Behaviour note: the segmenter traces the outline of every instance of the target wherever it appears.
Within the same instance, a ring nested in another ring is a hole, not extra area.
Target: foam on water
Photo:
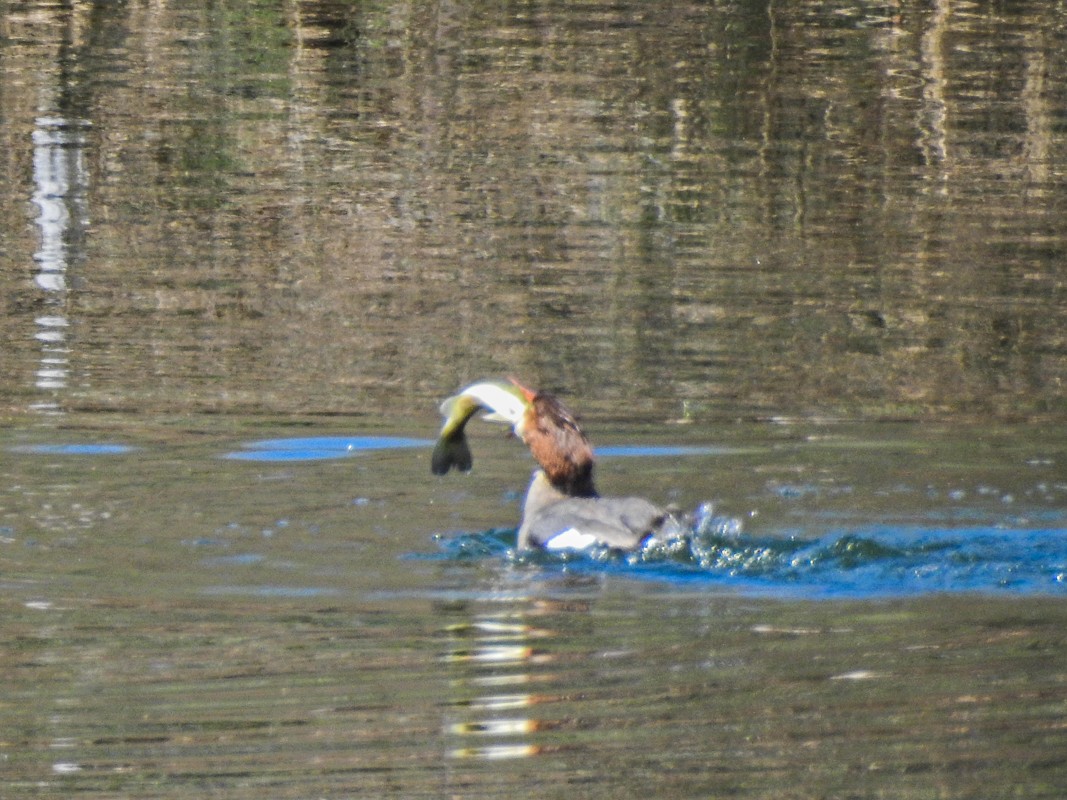
[[[546,570],[600,571],[620,576],[757,595],[810,598],[853,598],[905,596],[930,593],[1067,594],[1067,530],[1066,526],[1014,529],[993,526],[947,527],[936,525],[875,524],[857,528],[830,530],[821,535],[745,535],[734,520],[722,519],[653,543],[638,553],[623,555],[602,550],[577,553],[515,552],[512,531],[497,530],[439,538],[445,559],[495,558],[511,563],[534,564]]]

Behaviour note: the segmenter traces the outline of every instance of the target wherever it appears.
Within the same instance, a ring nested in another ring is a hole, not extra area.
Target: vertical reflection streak
[[[486,760],[521,758],[537,755],[541,748],[526,738],[540,729],[541,723],[528,715],[532,707],[546,699],[520,690],[535,679],[530,672],[531,666],[542,662],[548,657],[535,653],[528,640],[549,634],[530,627],[519,617],[492,614],[476,616],[471,622],[450,626],[449,632],[454,638],[452,647],[446,658],[448,662],[467,665],[473,673],[457,682],[456,687],[474,693],[474,697],[456,699],[452,705],[478,718],[452,721],[445,726],[447,735],[478,740],[452,749],[447,754],[452,758]]]
[[[49,313],[36,316],[34,337],[40,342],[41,354],[35,375],[34,388],[50,395],[49,399],[33,403],[32,409],[47,412],[60,412],[57,394],[67,388],[69,380],[69,320],[66,309],[69,291],[69,269],[82,252],[81,244],[88,222],[86,194],[88,179],[84,150],[87,121],[51,115],[37,117],[32,135],[34,192],[31,199],[39,212],[34,221],[39,231],[40,245],[34,256],[36,264],[35,284],[45,292]]]
[[[921,41],[921,56],[924,79],[922,113],[919,128],[922,132],[920,143],[927,166],[933,169],[938,180],[934,188],[936,194],[946,194],[948,174],[945,166],[950,156],[948,142],[948,109],[946,99],[947,76],[946,72],[945,39],[950,19],[950,0],[935,0],[934,13]]]

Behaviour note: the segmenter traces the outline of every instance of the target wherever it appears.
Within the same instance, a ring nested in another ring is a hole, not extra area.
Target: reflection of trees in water
[[[32,203],[37,243],[33,256],[33,283],[37,293],[33,323],[33,338],[39,346],[30,405],[34,410],[50,412],[62,409],[71,376],[71,293],[85,284],[84,271],[89,214],[90,171],[87,150],[92,123],[86,116],[86,102],[89,96],[85,73],[61,66],[77,56],[80,39],[79,17],[71,12],[54,14],[41,11],[29,14],[22,22],[34,25],[33,44],[42,61],[54,63],[58,68],[40,71],[34,93],[24,98],[27,114],[32,117],[32,134],[18,129],[19,141],[5,141],[5,147],[32,152],[32,189],[28,198]]]
[[[36,76],[68,81],[66,118],[87,121],[85,202],[94,205],[91,281],[64,302],[92,327],[93,346],[80,354],[94,380],[80,391],[87,404],[329,410],[422,409],[446,386],[504,370],[588,398],[589,413],[616,412],[624,397],[636,415],[690,416],[839,409],[879,414],[1054,411],[1067,368],[1058,269],[1065,248],[1064,188],[1053,166],[1063,159],[1063,89],[1047,77],[1066,54],[1056,9],[1035,1],[1002,12],[938,3],[869,7],[819,3],[664,7],[651,14],[640,4],[548,10],[473,5],[451,10],[296,2],[273,14],[243,7],[135,7],[99,12],[38,11],[67,35],[63,47],[33,47],[20,31],[41,19],[10,18],[7,54],[27,77],[4,89],[13,120],[38,118]],[[0,131],[9,154],[28,150],[24,127],[12,123]],[[14,212],[0,223],[14,240],[25,217]],[[9,186],[25,185],[16,158],[9,159]]]
[[[62,396],[70,377],[70,344],[68,340],[69,317],[67,313],[69,282],[83,280],[80,275],[67,275],[84,260],[85,232],[89,222],[86,198],[89,179],[85,159],[85,121],[55,115],[57,108],[42,108],[33,134],[35,190],[32,201],[40,211],[35,221],[39,231],[40,246],[34,256],[37,267],[35,282],[45,294],[45,312],[34,319],[37,329],[35,337],[41,344],[41,355],[34,382],[36,389],[46,394],[48,399],[34,401],[33,408],[54,412],[62,407]]]

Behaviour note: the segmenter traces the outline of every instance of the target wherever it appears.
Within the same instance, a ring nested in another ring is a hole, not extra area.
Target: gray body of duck
[[[647,540],[658,532],[669,517],[668,513],[643,498],[635,497],[568,497],[551,484],[542,470],[536,470],[528,490],[524,504],[522,521],[518,530],[517,546],[521,549],[536,547],[553,550],[576,549],[599,546],[626,551],[639,550]]]

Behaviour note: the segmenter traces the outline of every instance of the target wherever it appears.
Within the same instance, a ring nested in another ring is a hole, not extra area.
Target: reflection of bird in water
[[[581,549],[596,545],[627,551],[637,550],[670,519],[667,512],[638,497],[600,497],[594,485],[594,457],[591,445],[569,410],[553,394],[532,391],[514,381],[485,380],[471,385],[443,402],[440,410],[446,419],[432,457],[432,472],[443,475],[454,467],[467,472],[473,464],[464,431],[465,425],[480,408],[488,411],[486,419],[511,425],[515,434],[527,445],[538,464],[527,492],[518,537],[518,548]]]

